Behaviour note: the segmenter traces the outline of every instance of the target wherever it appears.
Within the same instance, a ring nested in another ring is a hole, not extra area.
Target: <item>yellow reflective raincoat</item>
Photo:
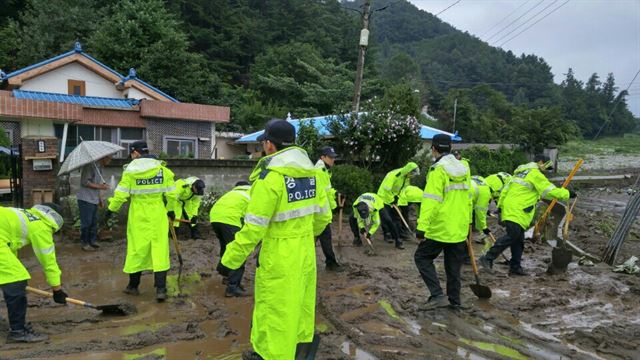
[[[53,238],[53,233],[59,230],[62,221],[54,219],[45,212],[39,210],[37,205],[30,209],[24,209],[0,207],[0,285],[31,279],[30,274],[18,258],[18,250],[27,245],[31,244],[34,253],[41,265],[47,282],[52,287],[61,285],[61,272],[57,263]]]
[[[448,154],[440,158],[436,163],[432,165],[428,174],[422,202],[420,214],[416,229],[425,233],[425,238],[446,243],[458,243],[466,240],[468,233],[471,214],[470,174],[468,167],[452,155]]]
[[[504,172],[498,172],[500,173],[493,174],[485,177],[485,182],[491,189],[492,194],[492,198],[496,200],[498,199],[502,190],[511,179],[511,174]]]
[[[167,211],[174,211],[176,219],[182,219],[183,211],[183,208],[189,218],[185,219],[191,221],[191,218],[198,215],[201,202],[202,196],[193,194],[192,186],[195,181],[200,180],[196,177],[187,177],[189,178],[175,180],[175,188],[170,196],[176,199],[172,208],[167,207]],[[174,227],[180,227],[180,222],[176,220],[174,223]],[[190,225],[195,227],[195,224]]]
[[[164,166],[164,162],[153,158],[137,158],[127,165],[123,173],[122,178],[109,201],[108,210],[114,212],[119,211],[122,205],[131,197],[127,226],[127,254],[123,271],[127,273],[134,273],[146,270],[157,272],[169,270],[170,266],[167,211],[162,196],[166,194],[168,208],[173,208],[176,200],[172,192],[175,188],[173,172]]]
[[[331,213],[327,206],[326,192],[319,188],[317,171],[304,150],[297,147],[289,147],[261,159],[250,178],[253,184],[250,192],[251,198],[244,219],[244,226],[236,235],[234,241],[227,245],[226,251],[221,260],[222,264],[231,269],[239,268],[258,243],[262,242],[255,278],[255,301],[251,333],[251,342],[255,351],[267,360],[294,359],[297,343],[311,342],[314,332],[316,292],[316,272],[315,239],[331,220]]]
[[[498,206],[501,210],[501,219],[504,221],[508,220],[518,224],[524,229],[529,227],[535,215],[535,210],[537,203],[540,199],[552,199],[565,200],[569,199],[570,194],[567,189],[555,187],[539,169],[538,165],[534,162],[529,163],[519,166],[515,171],[510,181],[503,190],[499,199]]]
[[[485,182],[483,177],[479,176],[472,176],[470,180],[473,203],[473,207],[475,223],[475,228],[480,231],[481,231],[487,228],[487,220],[486,222],[487,213],[491,199],[491,189]]]
[[[390,171],[386,175],[378,189],[377,195],[381,197],[385,204],[392,204],[396,200],[395,198],[399,196],[403,189],[410,185],[409,174],[419,167],[415,162],[409,162],[404,167]]]
[[[332,187],[331,180],[331,175],[330,171],[326,168],[326,164],[321,159],[317,161],[315,166],[318,171],[318,181],[320,188],[326,191],[331,211],[337,207],[336,196],[336,190]]]
[[[353,204],[353,214],[357,221],[358,227],[360,229],[364,229],[368,226],[370,226],[368,233],[373,236],[381,224],[380,219],[379,211],[384,208],[384,203],[381,197],[376,194],[372,193],[365,193],[360,195]],[[362,202],[367,204],[369,208],[369,216],[365,219],[361,218],[359,213],[357,210],[357,205]]]
[[[242,227],[242,220],[245,214],[248,205],[251,198],[250,193],[251,185],[241,185],[235,187],[217,200],[210,210],[210,222],[222,223],[240,228]]]
[[[411,203],[421,203],[423,196],[423,190],[416,186],[410,185],[405,187],[400,194],[398,201],[398,206],[407,206]]]

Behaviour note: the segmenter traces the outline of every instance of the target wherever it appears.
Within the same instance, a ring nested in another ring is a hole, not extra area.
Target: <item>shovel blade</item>
[[[559,247],[557,247],[552,249],[552,258],[551,264],[553,268],[557,271],[566,272],[568,264],[572,261],[572,254],[571,250]]]
[[[470,287],[473,293],[479,298],[483,299],[487,299],[491,298],[492,294],[490,288],[486,286],[479,284],[470,284]]]
[[[533,239],[534,235],[534,227],[531,227],[526,231],[524,235],[525,239]]]
[[[95,307],[98,310],[102,311],[102,315],[125,316],[137,312],[135,306],[128,304],[117,304],[113,305],[99,305]]]

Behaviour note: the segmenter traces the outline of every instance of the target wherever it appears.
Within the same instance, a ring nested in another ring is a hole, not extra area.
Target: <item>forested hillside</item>
[[[232,129],[248,131],[261,126],[267,118],[285,116],[288,111],[297,117],[341,112],[348,109],[352,97],[361,19],[357,13],[346,8],[359,9],[361,2],[298,0],[26,0],[6,0],[0,17],[0,68],[8,72],[71,49],[75,41],[81,41],[87,51],[122,73],[135,66],[140,77],[184,101],[230,105],[232,109]],[[526,135],[544,137],[546,143],[559,143],[576,136],[593,136],[604,123],[604,134],[614,135],[632,131],[639,125],[627,108],[623,93],[619,93],[612,73],[602,82],[596,74],[585,83],[575,78],[569,68],[564,83],[553,84],[553,75],[544,60],[534,55],[518,55],[492,47],[470,34],[461,32],[404,0],[377,0],[374,9],[386,8],[373,14],[371,28],[372,44],[367,54],[363,100],[388,97],[391,92],[407,98],[419,94],[419,101],[408,101],[414,113],[426,104],[430,113],[441,120],[435,125],[451,131],[454,100],[458,102],[456,128],[467,141],[510,141],[538,143],[540,139],[529,139]]]

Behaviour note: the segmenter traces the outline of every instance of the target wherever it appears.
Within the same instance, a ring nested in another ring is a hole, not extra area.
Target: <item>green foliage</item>
[[[379,105],[380,108],[386,109],[390,109],[398,114],[407,116],[418,117],[420,113],[420,99],[417,92],[407,83],[400,83],[390,87],[386,90],[382,99]]]
[[[600,138],[595,141],[582,139],[573,140],[568,142],[559,148],[560,153],[562,157],[583,157],[589,154],[592,155],[630,154],[640,154],[640,134],[626,134],[619,137],[608,137]]]
[[[426,175],[433,162],[431,155],[430,149],[424,149],[409,160],[415,162],[420,170],[420,175],[411,178],[411,184],[420,188],[424,189],[426,185]]]
[[[344,194],[346,197],[346,201],[345,206],[352,204],[355,199],[360,195],[366,192],[373,192],[377,191],[374,187],[373,176],[371,172],[357,166],[345,164],[346,165],[335,165],[332,169],[332,175],[331,179],[332,185],[338,192]]]
[[[515,114],[509,127],[510,137],[514,143],[520,145],[521,148],[532,153],[541,153],[543,149],[552,145],[559,145],[564,143],[569,140],[578,136],[579,131],[575,125],[571,122],[564,120],[562,110],[558,107],[552,108],[543,108],[530,110],[518,109]]]
[[[300,121],[297,136],[297,144],[306,151],[310,159],[314,161],[319,158],[320,154],[320,148],[323,146],[322,139],[313,123],[313,120],[306,121]]]
[[[0,146],[8,147],[11,145],[11,141],[8,137],[6,133],[3,128],[0,128]]]
[[[497,150],[493,151],[484,146],[474,146],[461,151],[461,155],[469,160],[472,175],[476,175],[487,176],[502,171],[512,173],[520,165],[528,162],[525,154],[520,150],[512,150],[502,147]]]
[[[135,67],[139,77],[177,98],[186,101],[209,103],[219,94],[219,79],[208,69],[206,61],[202,55],[189,51],[190,43],[181,28],[181,22],[165,8],[162,0],[122,0],[109,9],[107,18],[99,22],[99,26],[89,39],[89,50],[98,58],[104,61],[121,73],[128,73],[128,68]]]
[[[420,125],[416,118],[387,110],[378,110],[374,109],[357,117],[355,115],[337,116],[329,120],[328,125],[330,132],[335,138],[335,146],[338,153],[343,154],[343,158],[349,162],[359,164],[365,168],[376,171],[385,172],[404,165],[411,157],[415,155],[421,144],[420,133]]]

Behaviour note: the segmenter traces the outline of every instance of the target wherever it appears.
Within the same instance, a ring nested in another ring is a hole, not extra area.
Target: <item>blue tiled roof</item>
[[[134,76],[133,77],[129,76],[125,77],[111,68],[96,59],[83,51],[80,43],[75,43],[75,49],[40,62],[15,71],[7,74],[2,74],[0,71],[0,81],[3,81],[36,68],[40,67],[72,55],[75,54],[79,54],[85,57],[116,76],[121,79],[119,81],[123,83],[129,80],[134,80],[157,92],[173,102],[179,102],[179,101],[157,88],[141,80]]]
[[[325,116],[321,116],[309,118],[288,120],[295,128],[297,134],[300,121],[311,121],[318,131],[319,135],[326,137],[331,135],[327,126],[330,119],[337,115],[329,115]],[[463,141],[462,139],[457,133],[453,134],[442,130],[423,125],[421,125],[420,135],[423,140],[430,140],[437,134],[445,134],[451,136],[452,141],[457,142]],[[261,130],[244,136],[237,140],[236,143],[253,143],[257,142],[257,137],[265,131]]]
[[[39,92],[33,91],[13,90],[13,97],[20,99],[24,99],[62,103],[70,103],[82,105],[90,107],[101,107],[127,109],[132,109],[134,106],[139,104],[140,100],[134,99],[123,99],[98,97],[71,95],[54,93]]]

